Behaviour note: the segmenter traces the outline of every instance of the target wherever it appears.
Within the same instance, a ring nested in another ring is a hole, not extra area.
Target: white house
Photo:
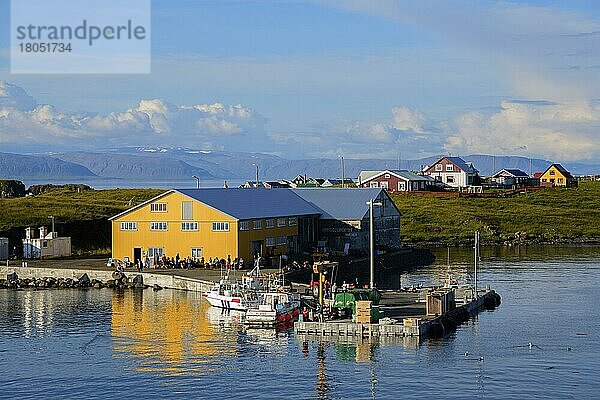
[[[491,176],[491,181],[497,184],[505,186],[519,185],[523,185],[527,183],[529,179],[529,175],[523,171],[516,169],[502,169]]]
[[[71,255],[71,237],[58,237],[57,232],[48,232],[46,227],[39,227],[39,237],[35,237],[35,229],[28,227],[26,230],[26,237],[23,241],[23,259],[41,259],[63,257]]]
[[[470,163],[465,162],[461,157],[453,157],[447,156],[439,159],[430,166],[424,168],[423,173],[430,176],[436,180],[436,182],[441,182],[452,187],[461,188],[479,184],[479,171]]]

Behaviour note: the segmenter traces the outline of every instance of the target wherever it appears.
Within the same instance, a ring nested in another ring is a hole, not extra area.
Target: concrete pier
[[[494,290],[488,290],[473,300],[461,305],[445,314],[434,318],[405,318],[394,323],[383,323],[361,324],[345,320],[335,320],[323,322],[295,322],[294,327],[295,334],[313,337],[332,337],[365,338],[369,337],[390,338],[414,337],[421,338],[432,335],[445,334],[447,330],[454,328],[486,305],[495,306],[499,305],[499,297]]]
[[[66,268],[23,267],[19,266],[10,267],[2,266],[0,269],[0,276],[5,277],[10,274],[15,273],[21,278],[42,278],[46,277],[79,279],[83,274],[87,274],[90,279],[95,279],[105,281],[112,279],[113,270]],[[208,291],[214,283],[209,281],[181,276],[148,272],[127,271],[123,273],[128,277],[133,277],[137,275],[142,275],[144,284],[151,286],[156,285],[166,288],[199,292]]]

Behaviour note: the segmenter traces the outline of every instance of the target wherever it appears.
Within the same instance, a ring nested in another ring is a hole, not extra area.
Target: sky
[[[152,65],[150,74],[60,75],[11,74],[9,70],[10,22],[9,0],[0,0],[0,152],[51,152],[69,150],[98,150],[128,146],[179,146],[207,150],[266,152],[288,158],[394,158],[412,159],[437,154],[471,154],[520,155],[560,161],[597,161],[600,154],[600,4],[594,1],[396,1],[392,0],[236,1],[173,0],[152,2]]]

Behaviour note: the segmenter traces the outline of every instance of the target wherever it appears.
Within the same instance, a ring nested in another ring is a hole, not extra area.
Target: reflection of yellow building
[[[214,346],[216,332],[206,317],[205,308],[209,306],[202,301],[199,293],[168,291],[158,293],[147,291],[133,291],[123,292],[115,291],[113,295],[112,308],[112,326],[111,330],[115,351],[130,353],[140,357],[142,369],[156,370],[172,373],[183,367],[189,372],[197,364],[202,364],[236,351],[235,337],[220,333],[219,340],[225,342],[225,346]]]
[[[577,186],[577,180],[572,176],[570,172],[565,169],[562,165],[558,164],[553,164],[540,176],[540,183],[542,186],[546,186],[575,187]]]
[[[146,256],[152,259],[160,256],[175,257],[177,253],[182,258],[190,257],[198,259],[241,257],[249,264],[256,253],[266,256],[298,252],[310,241],[314,241],[314,231],[320,211],[291,191],[283,189],[186,189],[172,190],[120,214],[112,218],[112,255],[119,260],[128,257],[132,262]]]

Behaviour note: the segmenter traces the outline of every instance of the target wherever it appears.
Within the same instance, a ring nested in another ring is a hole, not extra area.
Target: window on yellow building
[[[284,217],[282,218],[278,218],[277,221],[277,226],[280,227],[285,227],[286,225],[286,218]]]
[[[192,213],[193,207],[193,203],[188,201],[184,201],[183,203],[182,201],[182,220],[189,220],[193,219],[193,211]]]
[[[120,225],[120,230],[123,231],[137,231],[138,229],[138,223],[136,222],[121,222]]]
[[[563,183],[563,178],[558,178],[558,183],[561,184]]]
[[[192,248],[191,251],[191,257],[194,259],[198,259],[202,258],[202,249],[200,248]]]
[[[151,258],[158,257],[162,257],[164,253],[164,249],[163,248],[155,247],[150,247],[152,248],[148,248],[147,255]]]
[[[212,230],[215,231],[229,231],[229,222],[213,222],[212,225]]]
[[[284,236],[278,236],[277,239],[277,245],[280,246],[286,245],[286,237]]]
[[[150,226],[151,231],[167,231],[168,229],[168,223],[166,222],[151,222],[151,228]]]
[[[550,170],[549,174],[551,175],[555,175],[555,171],[554,170]]]
[[[296,226],[297,224],[297,217],[289,217],[288,220],[288,225],[291,226]]]
[[[167,203],[154,203],[150,204],[150,211],[153,212],[167,212]]]
[[[275,238],[273,237],[269,237],[265,238],[265,245],[268,247],[274,247],[275,245]]]
[[[256,230],[262,229],[262,220],[254,220],[253,223],[253,229]]]
[[[242,231],[246,231],[249,230],[249,221],[240,221],[239,225],[239,229]]]
[[[266,219],[265,222],[265,227],[268,228],[273,228],[274,226],[274,219]]]
[[[184,231],[198,231],[199,226],[198,222],[182,222],[181,225],[181,230]]]

